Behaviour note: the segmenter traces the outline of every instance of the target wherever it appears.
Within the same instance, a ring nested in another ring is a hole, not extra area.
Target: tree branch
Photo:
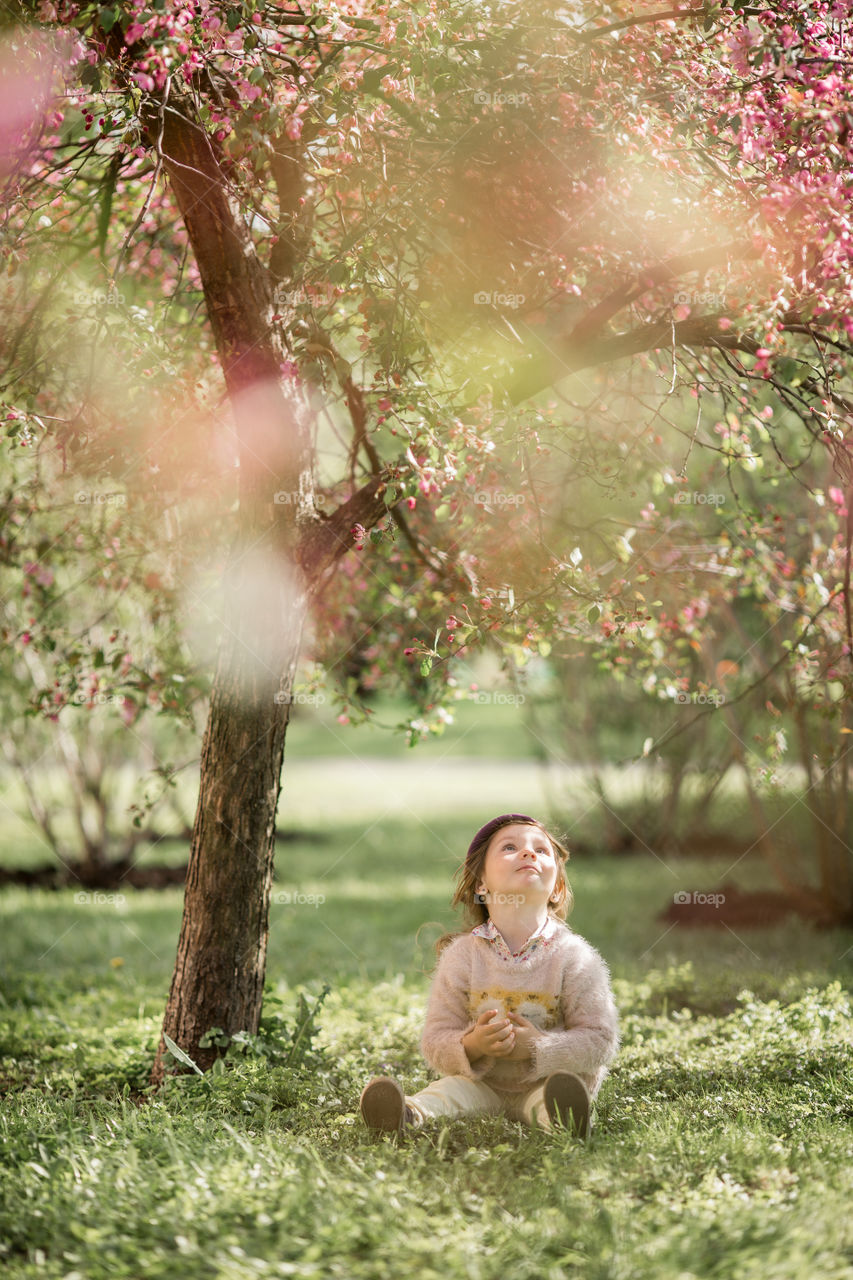
[[[307,582],[318,589],[325,573],[343,555],[355,546],[357,540],[353,532],[356,525],[368,531],[390,512],[386,500],[387,489],[393,478],[393,472],[386,471],[373,477],[329,516],[317,522],[300,541],[297,556]]]
[[[613,32],[641,25],[647,25],[662,21],[670,21],[680,17],[703,17],[705,12],[703,4],[687,8],[675,8],[651,14],[632,17],[615,22],[580,33],[580,38],[585,41],[590,41]]]
[[[540,341],[530,358],[519,367],[505,387],[512,404],[518,404],[573,373],[650,350],[672,346],[673,334],[677,346],[711,346],[755,355],[761,344],[750,336],[719,330],[719,315],[690,318],[674,324],[668,319],[647,324],[622,334],[610,335],[586,342],[573,342],[571,334],[558,337],[556,347]]]
[[[655,286],[693,271],[702,270],[736,258],[755,256],[755,250],[750,241],[741,241],[682,253],[642,272],[633,283],[621,286],[608,295],[577,322],[567,339],[571,344],[590,342],[601,332],[608,321],[627,305]]]

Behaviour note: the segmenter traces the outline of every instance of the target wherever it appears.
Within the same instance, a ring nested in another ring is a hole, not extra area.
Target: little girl
[[[412,1096],[405,1096],[398,1083],[389,1077],[372,1078],[361,1094],[360,1109],[370,1128],[401,1133],[406,1126],[420,1127],[427,1118],[499,1113],[546,1129],[562,1123],[582,1138],[588,1133],[590,1108],[619,1046],[618,1023],[606,964],[598,952],[564,923],[573,898],[564,872],[569,853],[537,820],[522,814],[505,814],[490,821],[474,836],[461,869],[453,905],[464,905],[471,932],[446,935],[436,944],[440,955],[433,979],[421,1045],[424,1058],[442,1077]]]

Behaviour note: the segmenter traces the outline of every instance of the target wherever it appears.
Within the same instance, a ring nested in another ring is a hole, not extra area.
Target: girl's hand
[[[508,1016],[514,1028],[514,1045],[509,1053],[504,1055],[512,1060],[527,1061],[532,1060],[534,1043],[545,1034],[526,1018],[516,1012],[511,1012]]]
[[[516,1033],[509,1018],[497,1018],[497,1009],[485,1010],[480,1016],[474,1028],[462,1038],[462,1043],[470,1062],[474,1062],[483,1056],[506,1057],[511,1056],[516,1040]]]

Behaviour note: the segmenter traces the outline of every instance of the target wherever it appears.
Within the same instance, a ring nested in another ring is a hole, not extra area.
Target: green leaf
[[[587,611],[587,620],[591,623],[595,623],[601,615],[601,610],[598,605],[594,605]]]
[[[119,10],[107,7],[104,7],[99,10],[99,22],[102,29],[105,33],[109,32],[115,24],[119,15]]]
[[[232,1039],[222,1028],[217,1027],[213,1027],[206,1032],[199,1040],[199,1048],[220,1047],[226,1048]]]
[[[170,1054],[183,1065],[188,1066],[200,1076],[205,1079],[204,1074],[194,1061],[163,1031],[163,1039]]]
[[[116,153],[105,172],[101,187],[101,199],[98,217],[97,240],[99,254],[103,257],[105,250],[115,189],[122,158],[120,154]]]
[[[235,31],[241,22],[241,11],[235,7],[226,11],[226,24],[231,32]]]
[[[333,283],[336,283],[348,280],[351,273],[352,267],[351,263],[344,261],[338,261],[331,264],[327,273],[328,280]]]
[[[78,74],[81,83],[94,89],[101,89],[101,74],[99,66],[86,64],[81,69]]]
[[[380,67],[367,69],[362,78],[361,85],[362,92],[373,93],[378,91],[382,79],[386,76],[395,76],[400,69],[399,64],[389,62]]]

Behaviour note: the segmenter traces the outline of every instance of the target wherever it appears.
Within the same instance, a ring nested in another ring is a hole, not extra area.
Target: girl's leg
[[[574,1129],[578,1137],[586,1137],[591,1124],[591,1099],[585,1084],[575,1074],[558,1072],[539,1082],[528,1093],[521,1096],[511,1109],[514,1118],[522,1120],[529,1125],[548,1130],[554,1129],[554,1119],[559,1116],[567,1128]]]
[[[406,1096],[405,1102],[414,1114],[414,1123],[419,1126],[428,1118],[500,1113],[503,1107],[502,1099],[490,1086],[461,1075],[444,1077],[433,1082],[413,1096]]]

